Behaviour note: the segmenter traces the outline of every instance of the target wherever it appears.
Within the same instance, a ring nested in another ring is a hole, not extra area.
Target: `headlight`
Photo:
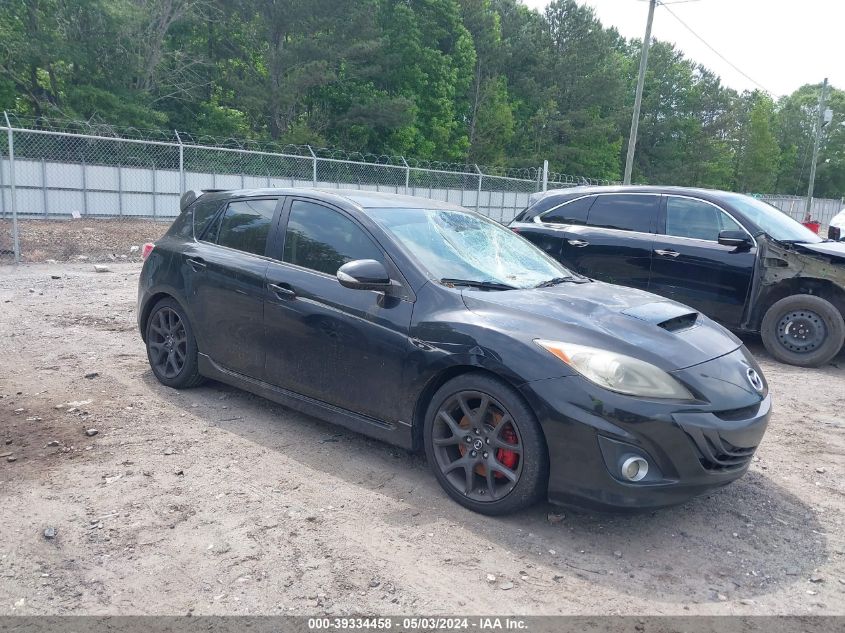
[[[536,343],[563,361],[590,381],[606,389],[624,394],[644,397],[683,400],[695,400],[694,396],[674,378],[666,372],[651,364],[632,357],[601,349],[574,344],[538,339]]]

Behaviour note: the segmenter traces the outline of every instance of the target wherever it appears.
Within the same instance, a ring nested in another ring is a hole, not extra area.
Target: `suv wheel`
[[[425,419],[424,440],[427,459],[442,487],[458,503],[476,512],[491,515],[499,515],[514,512],[532,504],[545,494],[548,476],[548,458],[544,435],[533,413],[511,387],[496,378],[482,374],[470,373],[458,377],[446,383],[433,396]]]
[[[148,319],[146,327],[146,345],[149,362],[155,376],[163,384],[176,389],[193,387],[202,383],[204,379],[198,372],[197,345],[189,321],[180,305],[172,297],[160,301],[155,305]]]
[[[778,301],[769,308],[763,319],[761,330],[762,340],[767,350],[779,361],[794,365],[809,367],[816,367],[827,363],[834,358],[841,349],[845,340],[845,322],[842,315],[833,304],[818,296],[802,294],[787,297]]]

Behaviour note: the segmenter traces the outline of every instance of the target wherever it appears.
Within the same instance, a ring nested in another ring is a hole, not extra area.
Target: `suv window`
[[[338,212],[319,204],[297,200],[292,203],[290,215],[285,235],[283,254],[283,261],[335,276],[339,267],[352,260],[365,259],[372,259],[383,262],[382,253],[366,233],[350,219]]]
[[[265,255],[267,241],[277,202],[273,199],[258,199],[256,200],[243,200],[230,203],[223,214],[218,219],[216,225],[212,226],[206,238],[210,241],[215,241],[219,245],[258,255]]]
[[[544,222],[553,223],[583,225],[587,223],[587,218],[588,212],[596,197],[594,196],[586,196],[567,203],[560,207],[549,212],[540,219]]]
[[[709,203],[699,200],[669,196],[666,202],[666,235],[704,240],[716,242],[720,231],[725,230],[743,230],[736,222],[721,210]]]
[[[610,194],[612,195],[598,195],[589,212],[587,224],[591,226],[648,233],[652,231],[659,207],[659,195]]]

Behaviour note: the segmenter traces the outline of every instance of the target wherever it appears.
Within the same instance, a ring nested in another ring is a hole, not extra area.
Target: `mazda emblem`
[[[764,389],[764,384],[762,379],[758,372],[752,368],[747,368],[747,377],[751,385],[758,393],[762,393]]]

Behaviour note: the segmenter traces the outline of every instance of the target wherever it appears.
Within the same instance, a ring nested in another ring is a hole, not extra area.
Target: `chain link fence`
[[[820,235],[827,236],[827,227],[833,217],[845,208],[845,198],[833,199],[813,198],[811,205],[810,216],[809,220],[819,223],[823,228]],[[760,199],[776,207],[797,221],[802,222],[806,221],[806,197],[783,195],[759,195]]]
[[[373,155],[228,138],[195,137],[175,131],[171,134],[88,123],[15,118],[5,113],[0,128],[0,220],[42,218],[60,219],[78,217],[170,219],[179,213],[179,196],[189,189],[242,189],[287,187],[348,188],[399,193],[452,202],[475,210],[504,223],[527,205],[530,194],[543,189],[589,184],[613,184],[609,181],[575,177],[548,172],[547,165],[524,169],[509,169],[422,161],[403,157]],[[0,255],[13,253],[19,258],[14,227],[0,231]]]
[[[0,121],[0,254],[18,257],[16,218],[136,218],[169,220],[179,213],[179,196],[189,189],[241,189],[295,187],[314,187],[328,189],[360,189],[407,194],[450,202],[476,210],[498,221],[508,222],[528,204],[529,196],[537,191],[581,185],[610,185],[611,181],[579,177],[548,171],[548,165],[518,169],[454,164],[397,157],[230,138],[195,137],[178,131],[170,133],[115,127],[93,123],[17,118],[5,113]],[[804,218],[804,198],[789,196],[760,196],[801,222]],[[842,200],[813,200],[813,218],[825,225],[844,205]]]

